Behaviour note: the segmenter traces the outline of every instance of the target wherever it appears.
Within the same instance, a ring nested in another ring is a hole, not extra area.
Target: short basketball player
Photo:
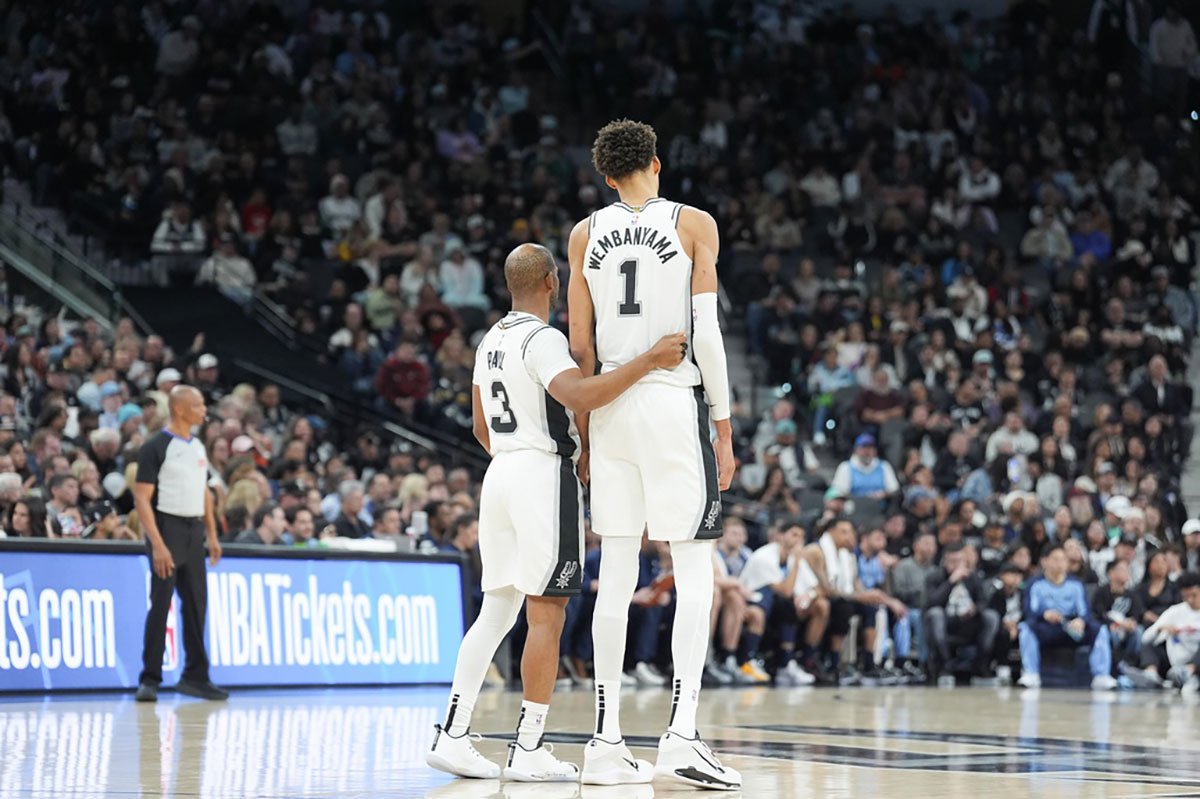
[[[718,231],[710,214],[658,197],[660,164],[652,127],[623,119],[601,128],[593,147],[593,164],[621,199],[574,226],[569,242],[571,277],[568,289],[571,350],[584,373],[593,373],[597,356],[604,374],[623,367],[663,333],[686,328],[693,358],[649,374],[619,399],[580,420],[581,439],[590,463],[592,526],[603,539],[598,593],[594,612],[596,732],[586,748],[582,782],[596,784],[637,783],[652,779],[648,762],[633,760],[623,740],[619,722],[619,699],[629,603],[637,581],[640,539],[644,526],[653,540],[670,542],[677,597],[673,635],[674,693],[668,730],[660,739],[654,774],[695,786],[719,789],[740,788],[740,774],[721,764],[696,732],[696,717],[713,591],[712,542],[722,534],[720,491],[729,487],[734,469],[726,360],[717,317],[717,277]],[[710,432],[710,416],[717,432],[715,454]]]
[[[675,331],[619,369],[585,378],[570,355],[566,337],[547,323],[559,290],[558,269],[550,253],[543,247],[527,243],[514,250],[505,261],[505,278],[512,297],[512,311],[489,330],[479,345],[473,379],[474,435],[493,457],[484,479],[480,504],[479,539],[484,597],[477,620],[466,634],[460,649],[445,722],[435,727],[435,737],[426,758],[431,767],[463,777],[495,778],[502,770],[475,750],[468,732],[472,711],[488,666],[524,603],[530,627],[521,664],[524,698],[515,742],[510,744],[504,775],[507,779],[536,782],[579,779],[578,766],[557,760],[541,741],[559,661],[559,643],[567,600],[580,592],[582,577],[582,491],[576,473],[579,442],[572,415],[606,405],[654,369],[674,369],[683,359],[686,335]]]

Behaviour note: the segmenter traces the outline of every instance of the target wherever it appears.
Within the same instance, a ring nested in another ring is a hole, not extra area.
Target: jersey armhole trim
[[[550,329],[550,325],[543,325],[529,333],[523,343],[521,353],[522,360],[525,359],[528,346],[533,337],[544,330]]]
[[[588,225],[588,237],[590,241],[592,231],[594,227],[596,217],[600,210],[596,210],[589,216]]]
[[[675,228],[678,229],[679,219],[680,218],[682,209],[685,207],[682,203],[677,204],[672,213],[672,220]]]

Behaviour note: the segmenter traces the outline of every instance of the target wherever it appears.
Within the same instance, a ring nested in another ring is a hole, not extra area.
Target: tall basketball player
[[[618,370],[664,333],[687,328],[692,357],[671,369],[654,370],[613,403],[595,411],[579,425],[590,473],[593,528],[602,536],[601,570],[593,626],[595,642],[596,732],[586,748],[582,781],[599,785],[650,781],[649,764],[632,758],[623,740],[619,722],[619,693],[629,604],[637,581],[640,538],[645,526],[651,539],[670,543],[677,596],[673,635],[674,693],[668,731],[661,737],[654,774],[704,788],[739,789],[742,779],[734,769],[722,766],[697,733],[695,724],[713,592],[712,541],[722,533],[720,491],[729,487],[734,472],[726,359],[717,318],[717,227],[709,213],[658,197],[660,164],[652,127],[623,119],[602,127],[593,146],[593,164],[621,199],[574,226],[569,243],[571,277],[568,289],[571,352],[585,374],[593,373],[598,356],[602,374]],[[715,454],[710,431],[710,416],[716,427]]]
[[[580,446],[571,412],[585,412],[608,403],[653,370],[676,368],[683,358],[686,334],[673,331],[621,368],[599,376],[584,377],[570,355],[566,337],[547,323],[559,293],[558,269],[546,248],[526,243],[514,250],[505,261],[505,278],[512,297],[512,311],[489,330],[479,345],[473,379],[474,435],[493,457],[483,481],[480,505],[479,539],[484,597],[478,617],[465,636],[460,649],[445,722],[435,726],[435,737],[425,760],[432,767],[463,777],[495,778],[502,770],[475,750],[469,734],[470,717],[488,665],[525,604],[529,628],[521,665],[524,696],[515,742],[510,744],[504,777],[520,781],[574,781],[580,776],[577,766],[557,760],[541,741],[559,661],[558,648],[567,600],[580,592],[582,577],[582,491],[575,471]]]

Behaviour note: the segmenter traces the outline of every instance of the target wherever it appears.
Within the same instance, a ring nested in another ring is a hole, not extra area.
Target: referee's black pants
[[[162,662],[164,656],[166,625],[173,596],[177,590],[180,598],[180,613],[186,658],[182,678],[189,681],[202,683],[209,680],[209,662],[204,641],[207,598],[204,523],[202,519],[185,518],[156,512],[155,516],[161,536],[174,561],[174,571],[165,579],[153,573],[153,562],[151,554],[150,606],[147,616],[144,634],[143,668],[138,682],[158,685],[162,680]]]

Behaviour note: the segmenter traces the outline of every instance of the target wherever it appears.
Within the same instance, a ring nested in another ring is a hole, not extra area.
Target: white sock
[[[458,655],[444,729],[452,736],[459,736],[466,732],[469,726],[473,709],[488,668],[500,643],[513,625],[524,601],[524,595],[511,586],[485,593],[478,617],[464,636]]]
[[[696,718],[700,685],[700,680],[688,680],[674,679],[672,707],[668,730],[682,737],[691,739],[696,737]]]
[[[619,721],[619,703],[623,662],[625,654],[629,604],[637,582],[640,537],[607,537],[602,540],[601,563],[597,596],[593,617],[594,666],[597,712],[596,737],[614,743],[622,739]]]
[[[467,699],[459,694],[452,693],[449,700],[443,729],[453,737],[459,737],[468,731],[475,701],[478,691]]]
[[[676,610],[672,635],[672,653],[675,675],[673,704],[669,730],[683,737],[694,738],[696,734],[695,723],[702,673],[709,641],[709,622],[714,588],[712,561],[713,543],[709,541],[683,541],[671,543],[672,562],[677,596]]]
[[[595,737],[611,743],[616,743],[623,739],[619,719],[621,681],[596,681],[595,685],[596,699],[596,728]]]
[[[540,746],[550,705],[536,703],[526,700],[522,704],[520,717],[517,729],[517,742],[524,750],[533,750]]]

